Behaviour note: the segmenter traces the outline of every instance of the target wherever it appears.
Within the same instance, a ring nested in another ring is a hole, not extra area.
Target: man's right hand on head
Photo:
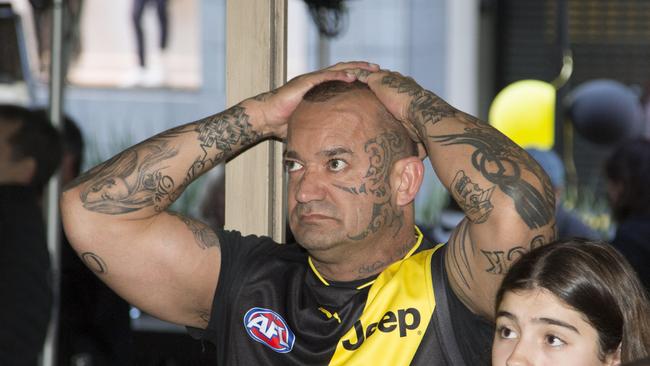
[[[358,78],[354,75],[344,70],[351,69],[367,70],[373,72],[379,70],[379,66],[368,62],[354,61],[356,62],[342,62],[321,70],[297,76],[281,87],[266,93],[261,94],[246,101],[248,107],[257,108],[261,111],[264,121],[264,135],[273,136],[280,139],[284,139],[286,135],[288,119],[301,101],[304,95],[314,86],[327,81],[338,80],[352,82]]]

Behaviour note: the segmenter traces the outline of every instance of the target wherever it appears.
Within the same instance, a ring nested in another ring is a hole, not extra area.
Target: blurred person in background
[[[650,356],[650,305],[648,297],[635,273],[623,256],[607,243],[575,239],[568,239],[537,248],[523,255],[510,269],[506,275],[496,296],[496,327],[492,353],[493,366],[513,365],[550,366],[612,366]]]
[[[54,0],[29,0],[32,9],[38,51],[39,67],[41,73],[48,74],[49,72],[51,55],[51,42],[53,22],[54,4]],[[83,6],[83,0],[66,0],[61,2],[65,20],[62,25],[63,48],[63,56],[66,70],[70,61],[75,59],[80,55],[81,50],[80,22]]]
[[[0,105],[0,300],[0,365],[23,366],[36,365],[43,346],[51,314],[53,298],[51,278],[51,265],[47,245],[42,200],[44,189],[61,161],[61,142],[59,133],[42,114],[15,105]]]
[[[612,243],[628,260],[637,272],[646,289],[650,291],[650,140],[643,138],[622,143],[608,158],[605,165],[605,171],[607,179],[607,189],[613,217],[617,225],[615,236]]]
[[[555,193],[556,201],[556,222],[558,233],[558,239],[572,238],[577,237],[591,239],[600,239],[600,235],[593,229],[580,220],[576,215],[565,208],[562,203],[562,198],[565,188],[565,167],[560,157],[552,150],[544,150],[533,148],[529,148],[525,150],[536,160],[549,176]]]

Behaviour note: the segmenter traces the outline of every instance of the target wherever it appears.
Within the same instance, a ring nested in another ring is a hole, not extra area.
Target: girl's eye
[[[328,168],[332,171],[340,171],[349,165],[346,162],[340,159],[333,159],[328,161]]]
[[[500,338],[507,339],[513,339],[517,337],[517,334],[511,329],[507,327],[503,326],[502,326],[498,329],[498,333],[500,337]]]
[[[286,160],[284,164],[288,172],[293,172],[298,170],[302,168],[304,166],[296,161],[290,160]]]
[[[551,346],[556,347],[561,346],[566,344],[563,340],[556,336],[552,335],[547,335],[545,338],[546,343]]]

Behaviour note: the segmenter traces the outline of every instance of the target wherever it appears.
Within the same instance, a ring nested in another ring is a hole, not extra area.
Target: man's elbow
[[[82,243],[84,238],[89,237],[88,228],[88,223],[83,211],[84,209],[79,198],[77,190],[73,189],[62,192],[59,198],[59,205],[61,216],[61,220],[65,234],[72,247],[76,250],[79,250],[78,245]]]

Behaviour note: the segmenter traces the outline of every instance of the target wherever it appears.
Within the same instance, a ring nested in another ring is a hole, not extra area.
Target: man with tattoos
[[[220,364],[326,365],[357,364],[404,365],[477,365],[489,363],[494,297],[502,277],[512,262],[529,249],[554,238],[554,197],[547,176],[526,153],[492,127],[456,109],[408,78],[363,62],[343,63],[294,79],[281,88],[244,101],[219,114],[159,134],[127,150],[85,174],[62,194],[61,205],[66,232],[80,255],[97,274],[130,302],[162,319],[189,326],[192,334],[215,343]],[[213,231],[202,223],[165,211],[185,187],[208,169],[266,138],[286,139],[285,164],[289,176],[288,195],[289,223],[298,244],[277,245],[270,238],[246,236],[234,231]],[[427,243],[414,223],[413,201],[422,181],[425,153],[440,178],[467,215],[445,246]]]

